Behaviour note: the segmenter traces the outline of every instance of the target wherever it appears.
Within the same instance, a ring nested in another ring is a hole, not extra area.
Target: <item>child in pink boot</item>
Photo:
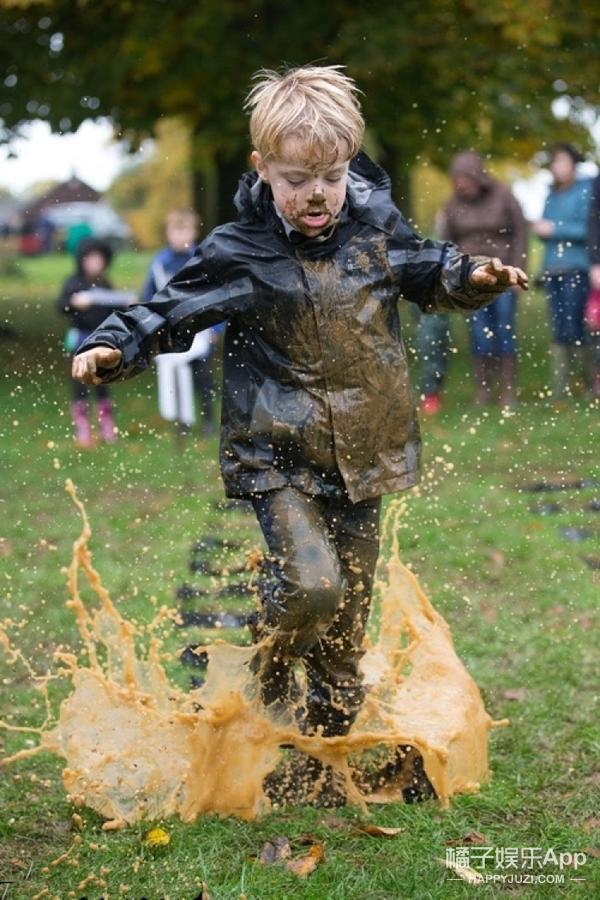
[[[57,305],[58,310],[69,318],[70,325],[65,340],[65,347],[70,354],[74,354],[86,338],[100,325],[114,308],[130,306],[136,299],[135,293],[114,291],[105,274],[112,260],[112,251],[109,245],[102,240],[90,238],[80,242],[76,255],[76,272],[65,281]],[[88,448],[93,445],[93,437],[88,412],[88,401],[90,393],[95,393],[99,429],[102,440],[110,444],[116,440],[116,431],[113,416],[113,407],[109,390],[104,384],[91,389],[71,378],[72,392],[71,410],[77,447]]]

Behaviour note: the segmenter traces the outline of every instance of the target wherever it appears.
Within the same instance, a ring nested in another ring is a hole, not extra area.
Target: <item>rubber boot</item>
[[[551,379],[553,400],[564,400],[567,395],[569,384],[569,372],[570,368],[568,346],[561,344],[553,344],[551,347]]]
[[[492,374],[494,361],[493,358],[485,356],[473,356],[473,367],[475,379],[475,405],[489,405],[492,401]]]
[[[110,398],[100,398],[97,403],[97,412],[101,435],[104,442],[109,443],[115,442],[117,438],[116,436],[115,425],[113,418],[113,407]]]
[[[500,386],[500,404],[501,408],[510,408],[516,405],[516,377],[517,359],[515,354],[502,354],[499,358]]]
[[[76,445],[81,448],[90,448],[93,444],[91,429],[87,414],[87,405],[85,400],[76,400],[71,405],[71,409],[72,417],[75,428]]]

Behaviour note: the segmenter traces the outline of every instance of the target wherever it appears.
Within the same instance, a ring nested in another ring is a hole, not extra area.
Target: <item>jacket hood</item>
[[[347,196],[351,207],[358,212],[367,205],[374,191],[385,191],[391,198],[391,181],[386,172],[362,152],[351,160],[348,179]],[[268,210],[272,197],[270,189],[253,170],[242,175],[234,200],[242,221],[246,222],[266,219]]]
[[[481,187],[487,189],[493,184],[493,180],[484,167],[481,157],[475,151],[464,151],[455,155],[451,163],[450,172],[451,176],[455,177],[461,175],[469,176],[479,183]]]

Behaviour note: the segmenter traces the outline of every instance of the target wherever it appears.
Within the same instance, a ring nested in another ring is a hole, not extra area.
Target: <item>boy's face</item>
[[[326,163],[311,158],[303,142],[294,138],[287,138],[282,142],[279,155],[265,160],[257,150],[252,153],[252,160],[261,179],[270,185],[276,206],[285,218],[296,230],[309,237],[317,236],[326,230],[337,218],[345,201],[349,162],[344,146],[339,145],[336,162]]]
[[[107,267],[107,262],[104,256],[101,252],[95,250],[88,253],[83,257],[81,265],[84,273],[87,278],[92,279],[102,274]]]
[[[195,244],[197,232],[195,222],[192,220],[188,221],[184,221],[167,223],[166,230],[166,236],[169,246],[176,252],[183,252],[190,249]]]

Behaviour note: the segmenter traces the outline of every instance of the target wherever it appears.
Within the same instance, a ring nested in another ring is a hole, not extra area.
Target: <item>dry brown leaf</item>
[[[588,833],[593,830],[600,828],[600,819],[592,817],[592,818],[587,819],[583,822],[582,827],[585,832]]]
[[[334,830],[337,829],[347,829],[349,825],[348,821],[334,815],[328,815],[321,818],[320,825],[321,825]]]
[[[12,551],[12,547],[11,543],[8,539],[4,538],[0,538],[0,557],[4,557],[9,556]]]
[[[291,842],[296,845],[310,846],[321,843],[320,839],[317,835],[310,833],[305,833],[296,838]]]
[[[325,859],[325,854],[323,844],[317,843],[310,848],[307,854],[287,862],[285,867],[292,873],[300,877],[306,877],[312,873]]]
[[[600,849],[595,847],[586,847],[583,852],[588,856],[595,858],[600,858]]]
[[[496,620],[497,616],[497,612],[494,606],[488,602],[484,600],[482,600],[479,605],[480,612],[483,618],[488,622],[492,622]]]
[[[489,552],[489,559],[494,568],[499,569],[503,569],[506,565],[506,556],[504,552],[497,549],[495,549]]]
[[[484,880],[483,875],[472,868],[468,866],[462,866],[450,860],[439,860],[444,866],[457,874],[461,878],[471,884],[481,884]]]
[[[446,841],[446,846],[456,846],[479,845],[488,845],[489,842],[485,835],[477,831],[473,831],[466,834],[463,838]]]
[[[287,838],[283,836],[277,836],[264,844],[258,859],[261,864],[266,865],[270,865],[283,859],[291,857],[291,849],[290,844]]]
[[[383,837],[385,838],[394,837],[406,830],[404,828],[379,826],[375,824],[365,823],[355,826],[354,831],[376,837]]]
[[[527,695],[527,690],[524,688],[516,688],[512,689],[508,689],[504,690],[502,696],[507,700],[520,702],[524,701]]]

